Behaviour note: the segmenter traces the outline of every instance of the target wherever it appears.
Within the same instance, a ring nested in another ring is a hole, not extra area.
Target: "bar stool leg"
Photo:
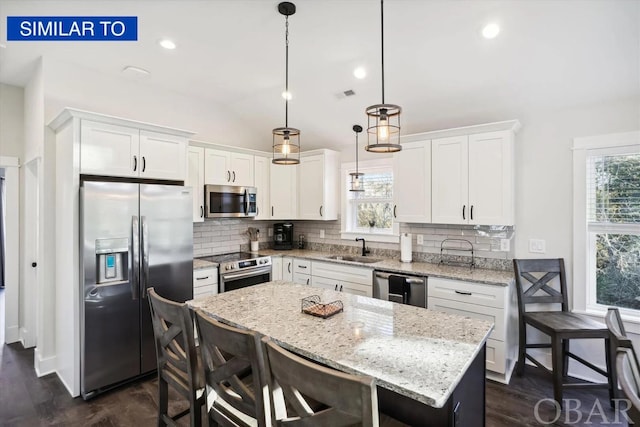
[[[526,323],[522,322],[520,326],[519,335],[519,354],[515,369],[518,376],[522,376],[524,372],[525,359],[526,349]]]
[[[555,335],[552,338],[552,372],[553,378],[554,398],[562,409],[563,379],[563,369],[564,371],[563,362],[564,358],[563,351],[563,340],[559,336]]]

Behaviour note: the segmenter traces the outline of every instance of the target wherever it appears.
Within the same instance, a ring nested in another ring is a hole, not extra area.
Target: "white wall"
[[[24,88],[13,86],[0,83],[0,156],[13,157],[21,158],[23,153],[23,146],[24,142],[23,138],[24,132],[23,110]]]

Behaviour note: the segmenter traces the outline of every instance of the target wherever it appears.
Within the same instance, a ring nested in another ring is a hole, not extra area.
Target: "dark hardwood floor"
[[[55,374],[37,378],[33,366],[34,353],[32,349],[23,349],[20,343],[0,346],[0,426],[149,426],[156,425],[157,394],[155,378],[145,379],[106,393],[86,402],[78,398],[72,399]],[[487,381],[486,414],[486,426],[493,427],[535,426],[545,425],[564,426],[627,426],[624,415],[618,413],[618,419],[609,407],[606,390],[566,391],[565,399],[573,399],[567,406],[574,408],[580,403],[580,410],[563,411],[555,422],[556,413],[549,401],[539,404],[539,417],[534,416],[537,402],[553,395],[550,378],[542,374],[538,369],[527,366],[524,377],[514,376],[509,386]],[[179,410],[184,404],[173,397],[174,410]],[[4,291],[0,290],[0,314],[4,317],[1,304]],[[4,341],[3,332],[0,332],[0,342]],[[5,330],[1,320],[0,330]]]

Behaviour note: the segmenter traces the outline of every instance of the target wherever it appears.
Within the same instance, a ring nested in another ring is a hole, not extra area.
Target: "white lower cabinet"
[[[430,277],[428,281],[428,308],[432,309],[487,321],[494,324],[494,328],[487,341],[486,348],[486,361],[487,377],[508,384],[517,358],[517,340],[518,326],[515,293],[512,286],[501,286]]]
[[[314,261],[311,266],[311,271],[312,277],[311,284],[314,286],[331,289],[337,291],[372,297],[372,286],[373,270],[368,268],[358,267],[335,263],[320,262]]]
[[[272,267],[272,280],[282,280],[282,272],[283,258],[280,256],[273,256],[271,257]]]
[[[214,295],[218,293],[218,270],[216,266],[212,268],[206,268],[194,270],[193,277],[193,297],[195,298],[205,296]]]
[[[281,278],[284,281],[292,282],[293,280],[293,258],[291,257],[282,257],[282,261]]]

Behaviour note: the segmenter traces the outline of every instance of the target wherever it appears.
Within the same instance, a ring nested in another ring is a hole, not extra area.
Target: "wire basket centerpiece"
[[[313,296],[306,297],[301,300],[301,312],[307,314],[325,319],[343,311],[343,303],[339,300],[327,303],[321,303],[321,298],[317,295],[311,295]]]

